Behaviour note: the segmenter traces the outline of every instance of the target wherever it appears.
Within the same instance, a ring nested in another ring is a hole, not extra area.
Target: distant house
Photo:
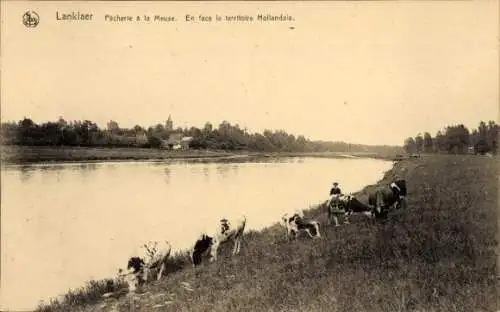
[[[180,144],[182,148],[183,149],[189,149],[190,142],[193,140],[193,137],[184,137],[180,140]]]
[[[163,140],[162,144],[162,148],[166,148],[176,150],[184,148],[186,148],[186,144],[187,142],[187,147],[189,147],[189,141],[191,140],[186,140],[182,137],[182,133],[171,133],[167,140]]]
[[[169,145],[173,146],[177,144],[181,141],[182,137],[182,133],[171,133],[167,141]]]
[[[136,142],[138,145],[142,145],[148,143],[148,138],[145,132],[141,132],[143,133],[137,133],[136,136]]]
[[[182,133],[171,133],[168,139],[166,140],[162,140],[161,146],[162,147],[160,148],[177,150],[182,149],[189,149],[189,145],[190,143],[193,139],[193,137],[184,137],[183,138]]]

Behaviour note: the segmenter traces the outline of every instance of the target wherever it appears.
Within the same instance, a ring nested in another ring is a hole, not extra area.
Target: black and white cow
[[[155,278],[159,281],[166,267],[167,260],[171,252],[171,246],[168,241],[162,241],[160,242],[149,242],[143,245],[140,254],[130,257],[127,264],[127,268],[124,274],[122,269],[119,270],[119,276],[129,285],[129,291],[134,291],[141,285],[149,280],[149,275],[152,270],[159,270]]]
[[[286,237],[289,239],[296,238],[299,232],[303,231],[307,233],[311,238],[321,238],[319,227],[319,222],[314,220],[307,220],[304,216],[302,212],[296,212],[292,214],[287,213],[280,219],[280,224],[285,227],[286,231]]]
[[[232,254],[234,256],[240,252],[242,236],[246,225],[246,216],[241,216],[243,217],[233,220],[221,219],[218,229],[214,233],[209,235],[205,233],[200,236],[195,243],[191,253],[192,262],[194,266],[200,265],[204,256],[208,255],[211,262],[216,261],[218,250],[221,244],[224,244],[230,241],[234,243]]]
[[[362,202],[355,197],[356,196],[349,195],[346,204],[345,223],[349,224],[349,217],[354,214],[359,214],[364,215],[370,218],[371,218],[375,217],[374,210],[371,206]]]
[[[374,213],[377,218],[386,218],[390,210],[394,207],[398,209],[406,207],[406,200],[407,192],[406,181],[403,179],[398,179],[391,183],[387,186],[380,188],[369,194],[368,201],[370,206],[374,207]]]
[[[373,217],[373,208],[366,204],[360,201],[353,195],[349,194],[349,195],[335,195],[327,202],[328,214],[328,218],[329,220],[333,219],[335,223],[335,226],[339,226],[338,216],[344,216],[344,224],[350,224],[349,217],[354,214],[361,214],[365,215],[369,217]]]

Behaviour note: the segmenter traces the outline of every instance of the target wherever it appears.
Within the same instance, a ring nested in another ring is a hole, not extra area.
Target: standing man
[[[339,187],[337,182],[335,182],[334,181],[333,186],[330,191],[330,196],[334,195],[338,195],[342,194],[341,189]]]
[[[332,187],[330,191],[330,197],[326,204],[328,215],[329,223],[332,217],[335,221],[335,225],[339,227],[337,217],[334,215],[340,212],[339,211],[341,207],[339,207],[340,202],[340,198],[342,194],[342,192],[340,188],[339,187],[337,182],[334,182]]]

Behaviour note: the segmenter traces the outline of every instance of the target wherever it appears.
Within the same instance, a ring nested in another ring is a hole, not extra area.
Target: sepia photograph
[[[496,312],[500,311],[499,190],[499,84],[500,2],[496,0],[445,1],[3,1],[0,5],[0,176],[0,312],[164,312],[317,312]]]

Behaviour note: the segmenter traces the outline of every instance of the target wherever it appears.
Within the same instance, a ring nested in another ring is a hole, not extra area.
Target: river
[[[261,229],[274,223],[286,212],[310,207],[326,199],[332,182],[337,181],[344,192],[359,191],[364,185],[376,183],[393,164],[387,161],[367,159],[282,158],[278,160],[222,163],[218,162],[197,163],[182,161],[166,163],[142,162],[92,163],[12,166],[1,169],[1,224],[2,244],[0,310],[33,310],[39,302],[66,292],[70,288],[80,287],[88,280],[110,277],[127,262],[127,258],[143,241],[164,239],[169,240],[175,250],[189,248],[200,233],[213,226],[221,217],[245,214],[247,218],[247,229]]]

